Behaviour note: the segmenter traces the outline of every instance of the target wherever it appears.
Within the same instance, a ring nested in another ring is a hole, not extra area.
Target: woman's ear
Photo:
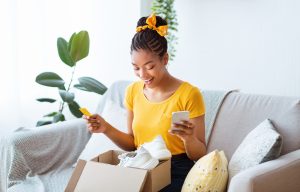
[[[163,57],[164,66],[165,65],[169,64],[168,63],[169,58],[169,54],[167,53],[165,53]]]

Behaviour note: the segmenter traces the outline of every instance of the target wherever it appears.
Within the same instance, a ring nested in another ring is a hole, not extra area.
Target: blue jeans
[[[171,184],[159,191],[162,192],[180,192],[185,179],[188,173],[193,166],[194,165],[194,161],[190,160],[186,154],[178,154],[180,155],[176,155],[172,156],[171,161]]]

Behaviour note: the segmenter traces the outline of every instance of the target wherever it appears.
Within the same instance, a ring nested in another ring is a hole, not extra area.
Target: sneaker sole
[[[159,160],[167,160],[171,158],[171,154],[169,150],[163,149],[162,150],[156,151],[151,153],[152,157],[153,157]]]
[[[126,166],[124,167],[136,168],[150,170],[156,167],[159,163],[160,162],[156,159],[152,158],[153,159],[150,159],[146,162],[141,165],[137,166],[136,167],[133,163],[133,165]]]

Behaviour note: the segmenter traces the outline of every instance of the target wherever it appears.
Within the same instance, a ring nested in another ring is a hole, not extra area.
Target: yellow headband
[[[146,21],[147,25],[137,27],[136,30],[138,32],[139,32],[146,29],[147,28],[157,31],[158,34],[162,36],[168,35],[167,34],[168,26],[166,25],[161,26],[157,27],[156,26],[156,17],[154,13],[152,13],[147,19]]]

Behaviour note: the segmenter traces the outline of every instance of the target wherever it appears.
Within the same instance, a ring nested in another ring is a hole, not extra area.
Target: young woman
[[[88,121],[89,130],[94,133],[103,133],[122,149],[129,151],[135,150],[144,143],[152,140],[158,135],[162,135],[167,147],[172,154],[171,163],[171,184],[161,191],[180,191],[186,176],[194,164],[194,161],[205,155],[206,151],[204,118],[205,110],[203,99],[199,89],[189,83],[176,78],[169,73],[167,69],[168,59],[166,33],[167,35],[167,22],[160,17],[153,14],[147,18],[143,17],[137,22],[137,32],[132,39],[131,52],[132,66],[135,74],[140,80],[129,85],[126,91],[125,103],[128,113],[128,132],[124,133],[113,127],[100,116],[96,114],[90,117],[85,117]],[[181,122],[180,124],[171,124],[171,116],[174,111],[190,111],[190,120]]]

